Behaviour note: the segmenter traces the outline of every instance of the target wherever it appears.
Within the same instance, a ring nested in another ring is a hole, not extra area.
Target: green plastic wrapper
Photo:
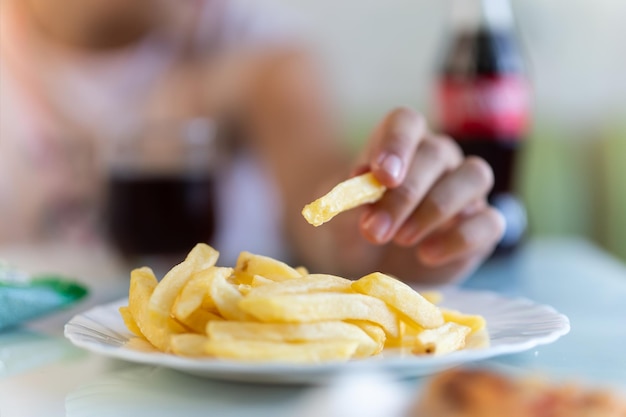
[[[20,271],[15,270],[0,261],[0,331],[19,324],[25,321],[40,317],[60,309],[68,307],[86,296],[88,292],[84,286],[56,275],[46,275],[30,276]]]

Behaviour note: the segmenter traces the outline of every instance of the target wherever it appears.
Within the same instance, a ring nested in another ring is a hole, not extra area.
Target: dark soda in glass
[[[210,243],[214,236],[216,221],[214,180],[223,156],[216,141],[213,121],[199,117],[175,123],[147,124],[135,134],[121,138],[112,143],[107,176],[107,189],[105,218],[107,233],[113,247],[132,263],[143,262],[149,257],[151,261],[180,262],[194,245],[201,242]]]
[[[179,176],[160,174],[146,176],[128,173],[112,173],[109,180],[107,218],[109,234],[113,244],[125,257],[130,258],[146,255],[184,255],[197,243],[202,242],[210,242],[215,231],[214,186],[213,179],[209,176]]]

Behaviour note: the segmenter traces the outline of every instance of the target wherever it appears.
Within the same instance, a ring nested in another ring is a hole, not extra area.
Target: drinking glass
[[[154,265],[158,260],[165,268],[181,261],[189,250],[198,242],[210,243],[215,232],[214,176],[219,168],[220,159],[214,124],[210,119],[196,118],[179,123],[167,123],[153,124],[142,129],[134,135],[115,141],[108,159],[106,210],[105,221],[107,233],[111,243],[127,261],[136,265],[140,263]]]

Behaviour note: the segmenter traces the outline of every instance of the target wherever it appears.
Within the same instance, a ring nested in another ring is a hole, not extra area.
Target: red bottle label
[[[527,129],[529,117],[529,89],[527,81],[523,77],[516,75],[498,76],[489,77],[480,77],[469,80],[443,79],[440,83],[438,93],[438,113],[442,130],[459,140],[474,138],[479,139],[504,140],[518,140],[523,138]]]

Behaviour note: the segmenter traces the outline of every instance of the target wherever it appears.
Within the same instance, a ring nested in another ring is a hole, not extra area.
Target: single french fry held
[[[322,197],[305,206],[302,211],[302,214],[309,223],[317,227],[327,222],[337,215],[343,212],[362,205],[376,202],[382,197],[386,189],[374,176],[371,172],[348,179],[335,186],[332,190]]]

